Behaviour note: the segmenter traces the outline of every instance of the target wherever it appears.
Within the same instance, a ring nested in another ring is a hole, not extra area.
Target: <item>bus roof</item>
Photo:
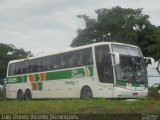
[[[121,43],[113,42],[97,42],[99,43],[95,43],[91,44],[78,47],[68,48],[60,50],[56,50],[52,52],[44,53],[41,54],[36,56],[26,58],[22,59],[13,60],[9,62],[9,64],[14,63],[20,62],[23,61],[30,60],[38,58],[45,57],[51,55],[63,53],[76,50],[82,49],[86,48],[91,47],[102,45],[109,44],[115,44],[128,46],[133,47],[139,48],[138,47],[133,45]]]

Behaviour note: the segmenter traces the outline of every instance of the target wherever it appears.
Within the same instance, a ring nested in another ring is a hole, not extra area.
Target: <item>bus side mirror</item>
[[[109,53],[113,56],[114,60],[114,65],[119,65],[120,63],[120,58],[119,53],[115,52],[111,52]]]
[[[5,78],[3,80],[4,84],[3,84],[5,88],[7,83],[7,78]]]
[[[153,69],[155,66],[155,62],[153,58],[149,57],[144,57],[144,58],[146,65],[149,65],[149,63],[152,67]]]
[[[4,86],[0,85],[0,92],[3,91],[3,87]]]

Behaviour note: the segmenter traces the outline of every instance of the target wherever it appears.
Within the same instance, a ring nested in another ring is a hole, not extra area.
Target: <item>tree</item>
[[[8,63],[11,59],[12,60],[24,58],[28,56],[28,55],[32,55],[30,54],[32,53],[24,51],[24,49],[20,48],[22,49],[18,49],[14,47],[16,46],[10,44],[6,44],[0,43],[0,84],[3,84],[3,78],[7,77],[6,76],[7,69]]]
[[[142,50],[145,56],[151,56],[157,59],[160,58],[160,47],[160,27],[157,27],[153,25],[149,22],[149,16],[142,13],[142,9],[135,9],[127,8],[129,9],[118,7],[120,6],[116,6],[111,9],[99,9],[95,11],[97,15],[96,19],[90,17],[86,15],[79,15],[76,17],[81,18],[85,21],[86,25],[86,29],[80,29],[80,27],[77,31],[77,37],[73,39],[72,44],[71,42],[71,47],[74,47],[93,43],[107,41],[118,42],[131,44],[139,46]]]

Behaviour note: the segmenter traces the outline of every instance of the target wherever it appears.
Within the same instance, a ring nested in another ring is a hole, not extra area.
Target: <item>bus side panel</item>
[[[31,91],[31,85],[28,83],[16,83],[12,84],[7,84],[6,89],[6,97],[10,99],[16,99],[17,98],[17,94],[18,90],[22,90],[24,94],[25,92],[25,91],[28,87]]]

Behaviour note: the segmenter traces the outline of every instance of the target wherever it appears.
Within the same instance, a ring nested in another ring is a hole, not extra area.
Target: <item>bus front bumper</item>
[[[140,90],[131,90],[123,88],[115,87],[114,90],[113,94],[113,98],[143,98],[147,97],[148,93],[148,89]]]

